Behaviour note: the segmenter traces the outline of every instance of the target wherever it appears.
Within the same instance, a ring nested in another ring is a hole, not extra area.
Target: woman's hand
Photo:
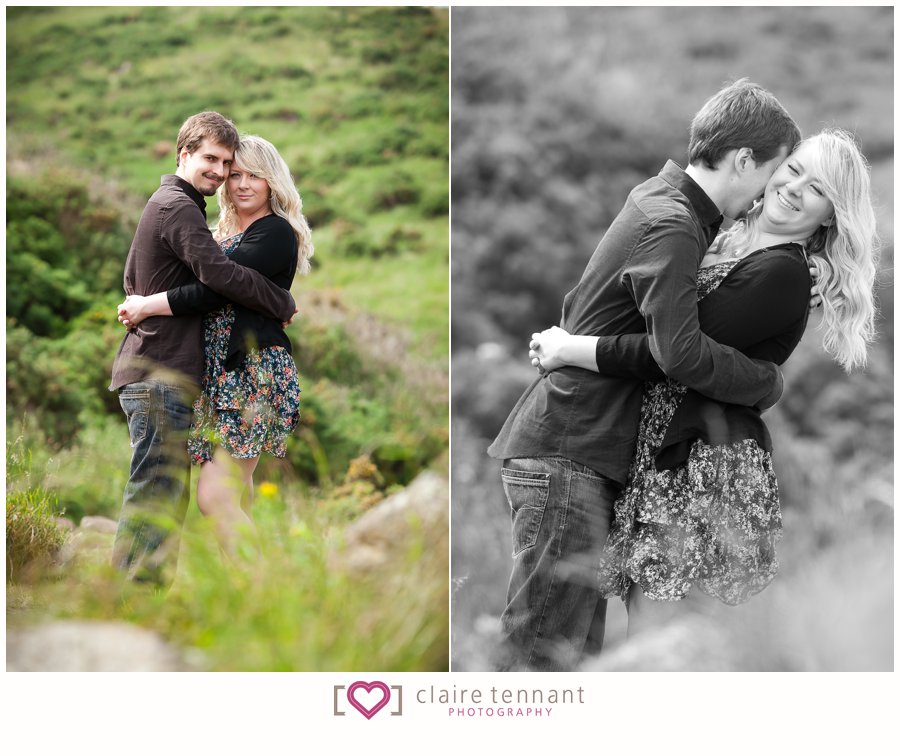
[[[167,292],[161,292],[149,296],[131,295],[127,296],[124,302],[117,307],[118,319],[127,329],[133,329],[146,318],[154,316],[171,316],[172,312],[168,300]]]
[[[134,328],[151,314],[147,312],[147,300],[150,298],[139,295],[129,295],[117,308],[119,322],[124,326],[130,330]]]
[[[822,302],[821,289],[820,291],[818,278],[820,273],[816,265],[815,258],[810,256],[809,261],[810,274],[812,279],[811,295],[810,296],[809,308],[811,312],[821,306]]]
[[[568,343],[570,336],[568,332],[561,328],[554,326],[539,333],[533,333],[530,345],[529,357],[533,366],[537,368],[540,373],[548,372],[570,364],[564,358],[564,347]]]
[[[282,322],[282,328],[285,329],[293,323],[295,317],[299,311],[299,306],[295,306],[294,313],[289,320]]]

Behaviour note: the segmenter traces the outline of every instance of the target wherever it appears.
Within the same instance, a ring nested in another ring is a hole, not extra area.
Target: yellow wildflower
[[[259,494],[264,497],[274,497],[278,492],[278,486],[275,484],[267,481],[263,482],[259,485]]]

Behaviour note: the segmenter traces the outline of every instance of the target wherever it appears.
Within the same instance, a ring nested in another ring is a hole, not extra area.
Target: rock
[[[67,532],[74,531],[75,525],[70,519],[60,516],[53,519],[58,528]]]
[[[109,518],[98,516],[84,516],[81,520],[77,530],[84,531],[90,531],[111,534],[115,534],[117,530],[118,524],[116,521]]]
[[[447,479],[431,471],[420,474],[406,489],[383,500],[349,526],[344,532],[345,542],[339,558],[342,563],[353,570],[371,570],[386,567],[403,557],[419,541],[424,547],[423,553],[442,558],[447,552],[449,489]]]
[[[67,539],[58,556],[58,562],[65,566],[69,566],[76,561],[95,564],[101,564],[108,563],[111,558],[113,543],[117,527],[117,522],[109,518],[97,516],[85,516]]]
[[[191,664],[184,654],[167,643],[157,633],[122,622],[78,621],[65,620],[32,627],[9,628],[7,634],[7,671],[52,671],[75,672],[100,671],[188,671],[195,668],[196,660]]]
[[[64,566],[71,566],[76,562],[92,564],[100,564],[109,563],[111,559],[114,538],[114,534],[99,531],[83,530],[79,528],[68,538],[57,556],[57,561]]]

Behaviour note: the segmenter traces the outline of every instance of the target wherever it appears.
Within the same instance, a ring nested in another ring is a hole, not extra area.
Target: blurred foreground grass
[[[343,550],[345,527],[368,507],[358,494],[346,496],[293,483],[277,484],[260,475],[253,515],[263,549],[239,569],[221,555],[208,522],[197,511],[193,499],[184,530],[177,576],[171,589],[163,591],[128,582],[108,566],[113,536],[94,532],[61,562],[68,545],[53,516],[59,510],[52,501],[36,513],[30,499],[56,499],[46,488],[48,481],[32,463],[8,466],[8,488],[15,492],[8,501],[7,557],[18,559],[14,573],[8,570],[7,597],[7,627],[24,631],[33,623],[69,618],[127,621],[158,632],[182,652],[200,651],[192,656],[194,666],[207,670],[268,671],[447,670],[447,538],[434,539],[425,532],[392,555],[390,570],[361,571],[353,567]],[[10,538],[10,511],[31,524],[31,546],[27,551]],[[122,466],[116,455],[104,460],[95,448],[95,474],[115,479]],[[8,459],[21,452],[21,441],[8,447]],[[28,507],[16,502],[28,498]]]

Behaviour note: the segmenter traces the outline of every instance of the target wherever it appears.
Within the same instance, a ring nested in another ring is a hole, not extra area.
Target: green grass
[[[387,669],[398,671],[447,668],[447,597],[446,572],[421,559],[421,549],[435,544],[412,543],[406,552],[395,554],[391,574],[363,574],[342,566],[339,555],[340,533],[327,510],[328,501],[300,495],[299,488],[289,488],[273,496],[260,497],[254,517],[265,551],[239,570],[220,556],[210,529],[193,507],[185,527],[178,573],[173,587],[164,593],[126,582],[101,562],[77,566],[78,581],[74,581],[71,566],[65,573],[51,570],[38,583],[20,585],[19,602],[27,590],[31,606],[52,607],[53,616],[129,621],[156,630],[180,648],[201,650],[204,668],[216,671],[309,671]]]
[[[41,447],[32,428],[8,446],[7,573],[15,588],[12,601],[21,608],[7,616],[17,628],[49,616],[129,621],[157,631],[179,648],[201,650],[204,670],[305,671],[384,669],[400,671],[447,669],[448,605],[446,537],[438,532],[412,538],[391,554],[390,568],[375,572],[352,569],[343,545],[345,527],[391,490],[375,471],[372,483],[320,488],[310,486],[269,458],[258,470],[254,519],[263,548],[239,569],[221,556],[208,523],[199,513],[193,497],[185,525],[177,577],[171,589],[163,592],[128,583],[108,566],[112,536],[91,535],[92,553],[59,566],[56,558],[64,538],[52,518],[62,513],[76,521],[86,513],[116,518],[129,457],[125,429],[110,421],[105,427],[85,430],[76,448],[36,459],[29,449]]]

